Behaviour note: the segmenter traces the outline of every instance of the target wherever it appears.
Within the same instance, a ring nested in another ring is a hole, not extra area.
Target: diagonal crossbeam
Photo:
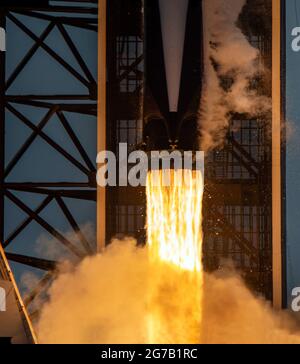
[[[56,197],[56,200],[62,211],[65,216],[72,227],[76,235],[77,235],[86,251],[88,254],[92,254],[93,252],[91,248],[91,246],[86,238],[83,233],[71,212],[61,197]]]
[[[29,216],[31,217],[50,234],[63,244],[70,251],[76,256],[83,259],[84,255],[81,250],[77,247],[64,236],[54,228],[35,212],[26,205],[18,198],[10,192],[9,191],[5,191],[5,196],[23,211]]]
[[[24,154],[29,148],[35,140],[39,134],[54,114],[56,112],[56,108],[55,107],[51,109],[50,109],[45,116],[38,125],[39,126],[34,126],[35,130],[29,137],[15,155],[9,163],[5,169],[4,175],[5,179],[17,164]],[[7,107],[9,110],[13,110],[12,109],[8,104]]]
[[[232,154],[233,158],[234,158],[247,170],[250,175],[256,178],[258,177],[258,173],[256,169],[253,168],[251,164],[247,163],[241,156],[241,155],[236,152],[233,148],[227,147],[228,152]]]
[[[129,77],[129,75],[131,72],[138,73],[137,66],[143,61],[144,57],[144,55],[141,55],[133,62],[127,67],[126,68],[118,78],[117,81],[120,82],[125,79]]]
[[[13,113],[21,121],[33,131],[32,135],[28,139],[21,148],[8,166],[6,170],[6,176],[8,175],[20,159],[36,138],[38,135],[45,141],[54,149],[70,162],[82,172],[88,176],[94,171],[94,166],[92,171],[89,170],[84,166],[75,158],[57,143],[55,141],[42,131],[46,124],[53,115],[57,110],[57,108],[50,110],[46,117],[41,122],[37,127],[31,122],[21,113],[9,104],[8,103],[7,109]]]
[[[25,33],[36,42],[40,42],[40,47],[42,48],[61,65],[79,81],[85,86],[90,89],[90,83],[81,75],[68,63],[61,57],[43,41],[40,41],[39,37],[37,37],[34,33],[15,17],[10,13],[8,13],[7,17],[19,27]]]
[[[6,90],[10,89],[9,88],[19,75],[40,47],[42,42],[45,40],[54,28],[55,24],[54,23],[50,23],[46,28],[45,30],[32,47],[20,62],[6,83]]]
[[[24,231],[27,226],[34,220],[31,216],[27,218],[22,222],[20,224],[8,237],[5,241],[3,245],[4,248],[6,248],[13,240],[17,238],[18,235]],[[47,196],[37,208],[34,212],[37,214],[40,214],[50,203],[53,199],[53,197],[51,196]]]
[[[90,83],[96,85],[96,82],[85,62],[83,58],[77,48],[69,34],[65,28],[62,24],[58,23],[57,26],[60,32],[68,46],[79,65],[86,76]]]
[[[28,293],[24,299],[24,303],[27,308],[42,291],[47,285],[53,279],[56,277],[56,273],[55,271],[51,271],[47,273],[44,276],[37,284],[30,293]]]
[[[91,172],[96,172],[96,168],[95,167],[81,143],[64,114],[64,113],[59,111],[58,110],[57,115],[73,143],[83,159]]]
[[[243,146],[239,143],[237,141],[233,136],[228,136],[227,138],[232,145],[238,150],[245,159],[247,159],[248,163],[255,167],[258,171],[259,173],[259,169],[260,167],[258,162],[254,160],[254,159]]]
[[[252,261],[256,264],[259,264],[259,258],[257,249],[251,245],[251,244],[240,232],[236,231],[235,227],[228,221],[227,221],[223,215],[215,210],[210,209],[210,214],[222,229],[224,231],[226,231],[239,246],[245,254],[247,254]]]

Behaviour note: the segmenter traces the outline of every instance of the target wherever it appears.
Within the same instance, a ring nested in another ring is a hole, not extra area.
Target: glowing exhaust
[[[202,204],[204,185],[202,171],[182,170],[174,170],[168,171],[171,175],[171,186],[164,186],[164,170],[149,172],[147,183],[147,230],[150,267],[151,268],[148,330],[149,328],[149,343],[156,343],[169,343],[199,343],[201,317],[202,313],[202,288],[203,280],[202,257]],[[183,184],[178,182],[183,174]],[[181,301],[181,305],[175,304]]]

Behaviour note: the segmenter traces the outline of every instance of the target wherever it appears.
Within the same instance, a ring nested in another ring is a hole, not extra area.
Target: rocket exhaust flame
[[[160,261],[171,264],[183,270],[194,272],[199,272],[202,270],[201,266],[202,230],[201,232],[202,216],[203,179],[200,171],[183,170],[170,170],[171,181],[170,186],[164,187],[164,171],[159,171],[154,171],[148,174],[147,189],[147,234],[150,253],[150,259],[154,262]],[[182,174],[185,176],[180,184]]]
[[[203,177],[201,171],[181,170],[166,171],[171,175],[171,182],[170,186],[164,186],[165,171],[159,171],[149,172],[147,182],[147,226],[149,258],[151,277],[149,281],[149,316],[148,325],[149,343],[166,343],[166,338],[169,343],[199,343],[201,318],[202,314],[202,289],[203,281],[202,258],[202,217]],[[184,180],[180,184],[182,174]]]

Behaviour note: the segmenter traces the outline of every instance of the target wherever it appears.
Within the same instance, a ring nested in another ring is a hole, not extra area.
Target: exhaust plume
[[[44,304],[37,328],[40,343],[51,343],[107,344],[122,343],[126,344],[147,343],[147,318],[149,313],[148,288],[149,279],[153,278],[149,269],[147,248],[137,248],[134,241],[128,239],[124,241],[114,241],[104,254],[87,258],[76,267],[60,275],[49,290],[49,302]],[[296,330],[295,326],[287,314],[274,312],[270,304],[261,298],[255,297],[245,286],[241,278],[233,271],[229,273],[205,274],[204,278],[203,305],[203,317],[199,333],[202,343],[280,343],[300,343],[300,332]],[[166,312],[171,321],[173,315],[181,312],[181,301],[170,302],[170,292],[175,289],[176,282],[160,281],[160,288],[161,295],[160,302],[166,302]],[[168,336],[159,338],[159,342],[172,343],[172,337],[168,331]],[[179,337],[174,338],[184,343],[186,332],[182,332],[181,341]],[[181,327],[186,327],[185,321]],[[164,330],[160,330],[163,336]]]
[[[262,75],[262,71],[258,61],[259,55],[259,50],[253,47],[237,25],[239,17],[247,0],[203,0],[204,41],[204,88],[200,108],[199,119],[201,138],[201,150],[209,150],[222,144],[232,113],[246,113],[250,117],[254,117],[269,111],[271,106],[270,98],[259,94],[257,86],[253,85],[254,79]]]
[[[37,328],[40,343],[63,344],[84,344],[141,343],[145,342],[146,299],[147,273],[147,257],[143,249],[135,247],[135,242],[128,239],[124,241],[114,241],[107,249],[104,254],[86,258],[79,265],[60,275],[49,290],[49,302],[44,305]]]

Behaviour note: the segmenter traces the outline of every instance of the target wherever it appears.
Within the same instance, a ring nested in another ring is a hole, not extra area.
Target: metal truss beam
[[[18,254],[10,253],[6,253],[7,260],[8,259],[14,262],[15,262],[29,266],[40,269],[40,270],[51,271],[55,270],[58,263],[56,262],[44,259],[33,257]]]

